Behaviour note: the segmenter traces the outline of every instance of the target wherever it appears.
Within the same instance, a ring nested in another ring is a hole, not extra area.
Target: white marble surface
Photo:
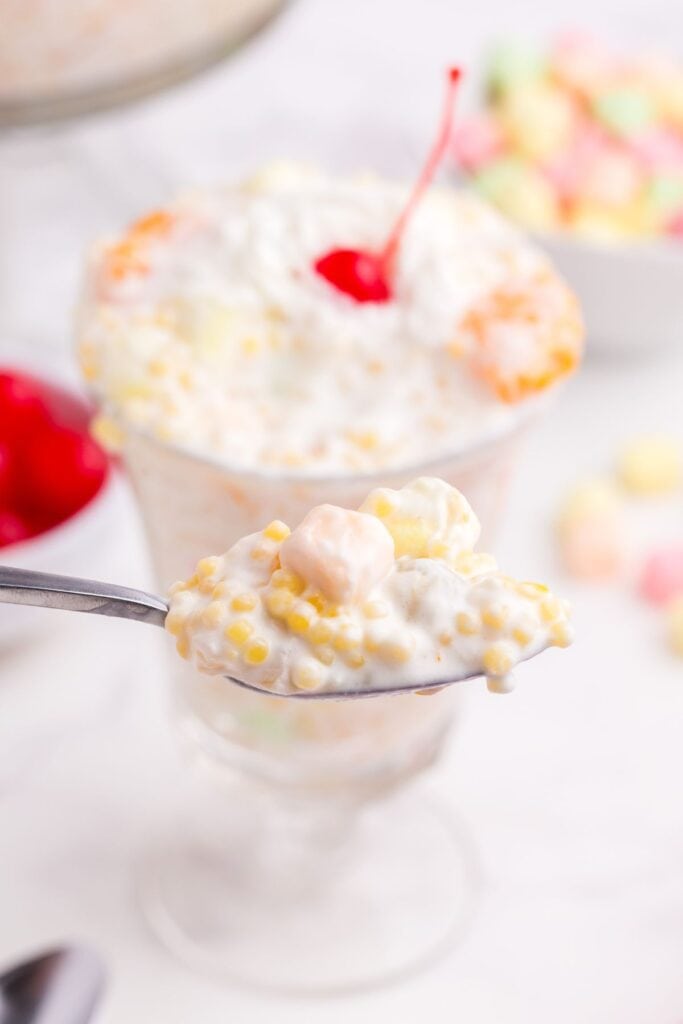
[[[530,663],[515,695],[496,699],[473,687],[470,714],[428,784],[460,810],[479,847],[486,885],[478,917],[465,942],[432,968],[391,989],[337,1001],[274,1000],[219,987],[180,968],[149,936],[137,913],[132,878],[156,820],[162,818],[177,767],[166,725],[160,651],[163,638],[134,625],[74,619],[56,612],[32,645],[0,652],[0,963],[48,942],[71,938],[92,941],[106,956],[111,979],[98,1024],[267,1022],[465,1021],[469,1024],[636,1024],[683,1021],[683,742],[683,664],[665,653],[659,621],[642,608],[627,587],[590,589],[568,584],[556,566],[549,524],[558,493],[580,475],[609,468],[620,440],[643,429],[671,430],[683,438],[683,337],[680,349],[635,362],[589,362],[525,452],[501,538],[500,556],[511,569],[551,579],[575,600],[579,638],[573,650]],[[439,89],[439,71],[446,62],[473,57],[487,33],[519,24],[541,29],[556,19],[528,1],[509,8],[484,0],[464,13],[449,1],[301,0],[281,22],[230,64],[163,98],[62,131],[5,138],[0,151],[0,353],[11,340],[68,366],[68,323],[84,241],[156,201],[179,183],[214,178],[283,151],[409,173],[427,136]],[[588,21],[662,39],[682,27],[678,4],[582,3]],[[109,550],[91,568],[132,583],[148,580],[133,505],[126,506]],[[683,531],[682,500],[647,504],[633,510],[633,530],[642,543]]]

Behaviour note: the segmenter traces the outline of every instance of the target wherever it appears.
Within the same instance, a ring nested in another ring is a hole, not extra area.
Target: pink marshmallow
[[[321,505],[312,509],[300,524],[283,543],[280,549],[280,561],[283,568],[290,570],[333,602],[346,603],[362,601],[377,583],[385,578],[394,563],[394,541],[386,528],[376,516],[329,505]]]
[[[565,153],[544,165],[542,169],[544,174],[555,190],[561,201],[570,201],[579,193],[581,178],[581,172],[575,160],[571,159],[571,153]]]
[[[546,164],[543,169],[544,173],[554,186],[560,199],[564,201],[575,199],[581,192],[583,179],[587,174],[590,167],[611,147],[612,143],[602,129],[585,122],[577,132],[569,148],[552,161]]]
[[[484,113],[471,116],[457,125],[453,132],[452,141],[452,151],[455,159],[460,166],[469,172],[473,172],[494,159],[503,151],[504,141],[499,127],[492,117]]]
[[[596,582],[612,580],[620,574],[625,560],[625,545],[623,535],[614,517],[610,515],[592,517],[572,523],[566,529],[562,538],[562,555],[567,571],[577,578]]]
[[[590,202],[619,207],[627,204],[633,200],[642,184],[642,179],[638,164],[627,152],[621,151],[615,147],[602,153],[596,157],[583,176],[581,191],[583,198]]]
[[[642,134],[630,140],[631,149],[649,170],[657,172],[683,170],[683,137],[675,132],[662,128],[655,127]]]
[[[617,67],[617,60],[600,42],[588,34],[578,31],[562,33],[556,40],[551,50],[551,69],[555,76],[566,85],[582,93],[592,93]]]
[[[667,226],[667,233],[673,237],[683,239],[683,208],[672,217]]]
[[[675,597],[683,595],[683,545],[673,545],[668,548],[663,548],[650,555],[644,564],[639,584],[639,593],[646,600],[656,604],[665,604]]]

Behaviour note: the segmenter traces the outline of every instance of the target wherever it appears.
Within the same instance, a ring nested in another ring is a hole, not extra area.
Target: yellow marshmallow
[[[681,442],[663,435],[651,435],[635,439],[622,451],[618,463],[619,478],[626,489],[634,494],[649,495],[666,494],[676,489],[681,484]]]
[[[683,657],[683,596],[673,600],[666,610],[666,620],[668,637],[670,646],[673,652]]]

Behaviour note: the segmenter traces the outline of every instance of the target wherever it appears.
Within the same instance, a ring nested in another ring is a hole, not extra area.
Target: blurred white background
[[[528,665],[515,696],[497,699],[472,686],[470,713],[444,761],[426,783],[458,810],[479,847],[484,883],[478,917],[466,941],[433,967],[393,988],[337,1001],[276,1001],[205,983],[172,961],[146,932],[135,905],[131,870],[170,801],[177,766],[165,723],[161,639],[126,623],[81,622],[56,612],[32,647],[0,652],[0,958],[7,962],[23,951],[68,938],[89,940],[104,953],[112,975],[99,1024],[267,1022],[465,1021],[469,1024],[675,1024],[683,1019],[683,666],[666,653],[658,623],[624,586],[592,589],[564,580],[557,565],[550,525],[559,494],[578,478],[610,468],[617,446],[629,435],[656,429],[683,436],[683,337],[679,348],[632,361],[590,361],[528,448],[515,484],[498,554],[511,570],[551,580],[576,602],[578,642],[571,652]],[[491,36],[588,26],[611,38],[675,45],[683,36],[680,0],[578,1],[566,9],[534,2],[460,4],[447,0],[298,0],[273,26],[226,64],[162,96],[75,124],[8,134],[0,140],[0,356],[21,346],[34,361],[49,360],[71,373],[70,328],[82,255],[90,239],[122,224],[185,185],[232,175],[278,155],[313,158],[340,170],[366,166],[407,177],[415,171],[436,119],[444,65],[458,61],[473,69]],[[138,525],[129,502],[124,500],[107,553],[109,578],[145,585],[149,581]],[[636,510],[634,528],[648,539],[679,536],[683,519],[680,503],[647,504]]]

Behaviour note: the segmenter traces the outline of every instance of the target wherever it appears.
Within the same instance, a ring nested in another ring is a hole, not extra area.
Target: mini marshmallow
[[[581,94],[589,95],[601,87],[604,82],[608,80],[613,68],[613,59],[607,48],[596,39],[584,32],[573,31],[560,34],[551,47],[550,66],[554,77],[566,87]]]
[[[666,621],[669,644],[673,652],[679,655],[683,656],[683,597],[678,597],[671,602],[667,608],[666,615]]]
[[[616,487],[608,480],[596,477],[577,484],[567,496],[562,504],[557,522],[561,531],[577,522],[597,518],[616,518],[621,510],[622,503]]]
[[[645,199],[654,216],[665,223],[683,207],[683,168],[679,174],[664,173],[653,176],[647,187]]]
[[[582,181],[581,195],[587,202],[601,203],[608,207],[624,206],[634,200],[642,186],[642,176],[637,161],[630,155],[614,149],[597,156],[585,174]]]
[[[649,555],[643,567],[639,585],[639,591],[642,597],[655,604],[664,604],[676,597],[683,596],[683,545],[678,544],[659,549]]]
[[[515,41],[500,43],[490,55],[488,73],[488,85],[490,90],[495,93],[507,90],[519,85],[541,80],[545,72],[545,62],[541,53],[535,48]]]
[[[683,171],[683,136],[667,128],[655,127],[649,129],[631,140],[631,146],[634,153],[648,168],[654,171],[676,170]]]
[[[558,216],[557,203],[553,188],[547,178],[533,167],[513,158],[505,156],[482,168],[475,178],[475,186],[487,199],[495,204],[509,217],[532,230],[548,230],[556,223]]]
[[[681,446],[677,440],[663,435],[651,435],[635,439],[623,449],[618,461],[618,472],[622,485],[629,491],[636,494],[649,495],[666,494],[676,489],[681,484]]]
[[[394,561],[394,544],[388,531],[375,516],[327,505],[321,505],[311,510],[300,524],[283,543],[279,553],[282,567],[293,572],[331,601],[339,603],[358,603],[386,576]]]
[[[565,567],[572,575],[585,580],[602,581],[611,579],[618,575],[624,564],[626,551],[621,502],[616,490],[609,481],[597,479],[587,481],[577,486],[564,501],[558,519],[558,527],[562,557]]]
[[[421,477],[399,491],[383,488],[372,491],[361,506],[361,511],[379,517],[395,541],[396,557],[406,554],[416,558],[434,556],[440,548],[444,549],[442,555],[456,557],[459,553],[473,550],[480,535],[480,524],[470,505],[462,494],[442,480],[435,478]]]
[[[604,518],[596,518],[574,523],[564,534],[561,541],[563,562],[567,571],[577,578],[596,582],[609,580],[617,577],[623,566],[625,554],[622,536],[610,519]]]
[[[667,225],[667,233],[673,237],[683,239],[683,204],[681,208],[673,217],[671,217]]]
[[[502,133],[494,118],[485,113],[479,113],[471,116],[455,126],[452,137],[452,152],[459,164],[471,172],[483,165],[490,162],[502,151],[504,143]]]
[[[655,113],[651,99],[645,92],[634,88],[616,88],[597,95],[594,105],[595,116],[611,132],[619,136],[631,136],[642,131],[651,125],[655,117]]]
[[[546,159],[558,153],[568,145],[575,125],[576,114],[574,105],[570,98],[560,90],[550,85],[534,84],[509,92],[502,100],[499,111],[502,127],[514,150],[531,159]]]

